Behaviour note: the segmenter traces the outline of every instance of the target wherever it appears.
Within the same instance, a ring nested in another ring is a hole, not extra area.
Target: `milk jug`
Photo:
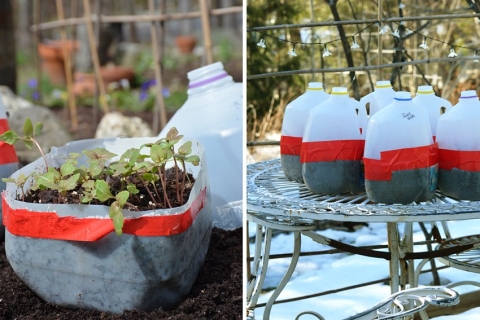
[[[288,104],[285,110],[282,126],[280,145],[280,153],[282,168],[286,177],[291,180],[303,183],[302,168],[300,161],[300,152],[303,134],[309,112],[313,107],[326,100],[330,96],[324,91],[322,82],[310,82],[306,92]]]
[[[360,103],[365,106],[369,103],[369,116],[371,116],[378,112],[379,110],[392,103],[394,98],[395,92],[392,87],[390,81],[377,81],[375,86],[375,90],[367,95],[360,99]]]
[[[429,115],[430,121],[431,130],[433,141],[436,141],[436,134],[437,124],[438,120],[443,113],[448,111],[452,107],[451,103],[447,100],[439,97],[435,95],[434,91],[432,86],[424,85],[426,86],[419,86],[417,91],[417,95],[412,100],[415,104],[426,109]]]
[[[0,194],[4,189],[5,191],[6,184],[1,178],[6,178],[19,169],[19,164],[17,156],[14,147],[0,140]],[[1,95],[0,98],[0,135],[9,130],[9,127],[6,113],[4,104]],[[4,227],[2,223],[2,208],[0,205],[0,240],[1,242],[5,235]]]
[[[230,229],[242,227],[243,175],[243,122],[242,83],[236,83],[225,70],[221,62],[218,62],[196,69],[187,73],[189,81],[187,101],[174,115],[158,136],[165,136],[171,127],[176,127],[181,135],[200,141],[206,151],[206,159],[211,191],[211,203],[214,226],[224,229]]]
[[[380,112],[370,117],[365,140],[365,151],[363,160],[365,168],[365,186],[368,197],[375,202],[391,204],[407,204],[417,201],[426,201],[433,197],[436,187],[438,164],[438,150],[432,138],[428,113],[425,109],[419,107],[413,103],[410,93],[400,91],[395,94],[394,102]]]
[[[329,98],[311,110],[304,131],[301,149],[301,158],[303,179],[307,187],[311,192],[325,194],[340,194],[348,192],[354,194],[364,191],[362,164],[362,159],[364,143],[363,129],[366,123],[367,117],[365,107],[355,100],[349,97],[346,87],[334,87]]]
[[[439,167],[438,186],[441,191],[447,195],[460,199],[480,201],[480,158],[478,155],[480,151],[480,102],[475,90],[467,90],[461,92],[459,102],[446,113],[439,118],[437,128],[437,140],[439,151]]]

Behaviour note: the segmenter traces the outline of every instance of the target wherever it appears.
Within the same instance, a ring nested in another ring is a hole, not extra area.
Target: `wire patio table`
[[[247,165],[247,220],[256,223],[257,229],[253,267],[247,287],[247,309],[253,312],[267,271],[272,230],[291,231],[294,235],[294,248],[290,265],[281,282],[274,291],[266,305],[263,319],[268,319],[273,304],[289,280],[295,269],[301,249],[300,236],[304,235],[320,243],[351,253],[389,260],[391,293],[404,289],[407,283],[416,288],[419,270],[415,270],[413,260],[420,259],[427,261],[434,258],[440,258],[467,251],[479,245],[475,240],[463,242],[452,242],[448,245],[431,251],[414,252],[412,222],[429,222],[437,229],[437,222],[442,225],[446,238],[451,239],[446,222],[455,220],[480,219],[480,201],[461,201],[447,196],[438,191],[432,199],[426,202],[403,205],[388,205],[371,202],[365,193],[354,195],[349,194],[335,195],[323,195],[311,193],[304,184],[288,180],[283,174],[280,159],[275,159]],[[315,220],[329,220],[343,222],[386,223],[388,236],[388,251],[381,251],[356,247],[324,236],[316,230]],[[405,228],[402,237],[399,231],[399,223],[403,223]],[[265,243],[262,250],[263,227],[265,230]]]

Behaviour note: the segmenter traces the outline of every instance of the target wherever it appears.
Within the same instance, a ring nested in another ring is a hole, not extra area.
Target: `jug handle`
[[[354,100],[354,104],[353,105],[354,107],[358,112],[357,116],[359,117],[361,128],[361,135],[363,139],[365,139],[366,131],[368,120],[368,118],[366,110],[366,105],[358,101]]]
[[[450,102],[446,101],[444,106],[443,104],[440,109],[440,111],[443,106],[445,108],[445,112],[444,113],[448,112],[452,107],[452,104]]]
[[[370,114],[371,112],[371,108],[372,102],[374,98],[372,94],[371,93],[366,95],[360,99],[360,102],[364,107],[366,111],[366,107],[367,103],[370,103]]]

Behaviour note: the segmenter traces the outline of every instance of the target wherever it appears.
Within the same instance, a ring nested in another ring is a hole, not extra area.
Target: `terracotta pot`
[[[133,69],[129,67],[117,66],[107,66],[100,68],[100,73],[105,86],[113,82],[119,81],[123,79],[127,79],[130,83],[133,79],[134,73]],[[95,94],[96,86],[96,80],[94,74],[76,72],[74,75],[74,86],[73,91],[76,96],[85,95],[91,95]]]
[[[195,47],[197,39],[193,36],[178,36],[175,38],[175,42],[177,47],[181,53],[191,53]]]
[[[42,60],[42,67],[45,72],[48,76],[53,85],[64,86],[66,82],[65,66],[64,61],[65,61],[64,57],[62,44],[64,43],[67,50],[67,54],[72,54],[72,52],[78,49],[78,41],[69,40],[65,42],[59,41],[50,41],[46,43],[39,43],[37,48],[39,55]]]

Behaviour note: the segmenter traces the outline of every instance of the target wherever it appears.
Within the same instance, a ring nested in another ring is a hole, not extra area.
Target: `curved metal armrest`
[[[459,303],[459,294],[454,290],[441,286],[427,286],[408,289],[392,294],[369,309],[344,320],[367,320],[380,319],[384,320],[397,318],[412,315],[423,310],[430,305],[442,307],[452,306]],[[319,320],[325,320],[320,314],[312,311],[306,311],[299,314],[295,319],[297,320],[303,315],[307,314],[316,316]]]

